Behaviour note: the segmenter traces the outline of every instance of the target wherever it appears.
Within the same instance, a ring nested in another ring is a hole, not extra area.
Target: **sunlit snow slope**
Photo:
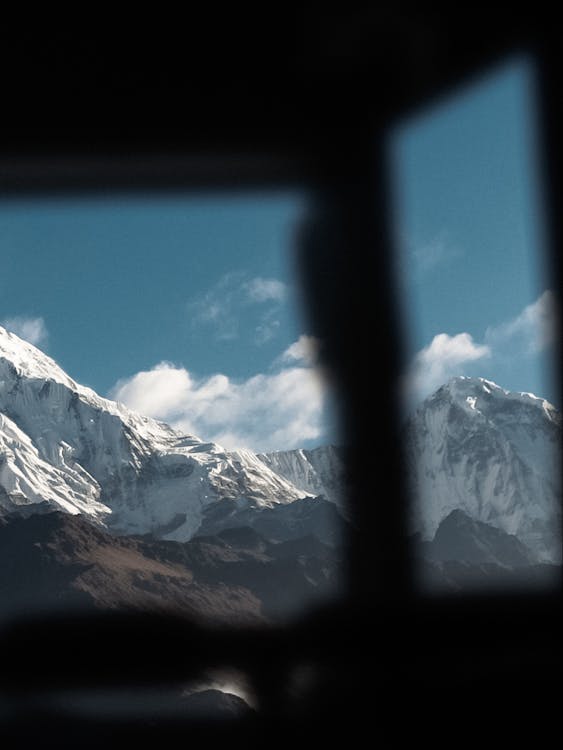
[[[431,539],[443,519],[456,509],[461,509],[473,518],[515,535],[534,552],[538,560],[556,562],[561,560],[560,520],[561,514],[561,417],[555,408],[545,400],[528,393],[509,392],[488,380],[459,377],[452,380],[423,402],[406,426],[405,442],[413,495],[413,530],[421,532],[424,539]]]
[[[0,510],[9,511],[26,506],[27,510],[51,508],[84,515],[118,533],[152,533],[160,537],[184,541],[194,536],[200,525],[204,509],[219,500],[232,500],[243,506],[269,507],[289,503],[301,497],[322,495],[338,502],[345,478],[339,450],[332,447],[257,455],[247,450],[229,451],[193,436],[180,435],[168,426],[137,414],[74,382],[49,356],[0,327]],[[421,532],[424,539],[431,539],[442,520],[452,511],[460,508],[471,517],[518,536],[540,560],[560,561],[560,457],[561,418],[547,401],[525,393],[511,393],[483,379],[455,378],[424,402],[405,427],[405,443],[413,493],[413,529]]]
[[[340,504],[345,495],[345,473],[341,449],[335,446],[328,445],[309,450],[303,449],[273,452],[265,454],[259,454],[259,458],[271,469],[285,478],[301,490],[315,496],[323,495],[327,500]]]
[[[42,503],[74,514],[81,513],[119,533],[153,533],[169,539],[186,540],[194,534],[200,524],[202,508],[218,499],[243,499],[259,506],[287,503],[309,494],[273,471],[251,451],[227,451],[217,444],[207,443],[194,436],[180,435],[168,426],[132,412],[121,404],[99,397],[95,392],[76,383],[50,358],[33,346],[0,327],[0,507],[9,511],[18,506]]]

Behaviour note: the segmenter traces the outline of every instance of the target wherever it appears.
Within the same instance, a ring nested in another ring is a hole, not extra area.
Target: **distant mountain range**
[[[149,534],[169,540],[187,541],[199,530],[206,508],[221,500],[259,509],[271,508],[309,496],[335,500],[342,487],[342,461],[338,449],[330,447],[309,451],[298,450],[277,454],[257,455],[248,450],[230,451],[190,435],[177,434],[170,426],[132,412],[121,404],[103,398],[72,380],[53,360],[28,343],[0,327],[0,507],[9,512],[37,504],[47,504],[51,509],[82,515],[118,534]]]
[[[53,360],[28,343],[0,327],[0,608],[5,615],[32,604],[161,609],[169,606],[205,619],[240,621],[279,620],[296,613],[299,608],[335,595],[342,587],[342,546],[348,526],[345,517],[346,476],[343,451],[335,446],[264,454],[229,450],[140,415],[76,383]],[[411,529],[424,578],[454,591],[504,576],[539,584],[551,578],[561,559],[560,416],[551,404],[530,394],[514,394],[484,379],[455,378],[425,401],[404,427],[405,456],[413,494]]]

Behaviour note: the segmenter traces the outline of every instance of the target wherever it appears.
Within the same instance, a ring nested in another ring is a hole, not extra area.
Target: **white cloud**
[[[306,441],[320,438],[323,430],[325,392],[321,382],[312,369],[304,367],[288,367],[275,374],[259,374],[237,383],[221,373],[197,380],[184,368],[163,362],[149,371],[140,372],[132,377],[118,382],[110,395],[138,412],[167,422],[177,429],[221,444],[228,448],[246,447],[256,451],[287,449],[301,446]]]
[[[527,306],[515,317],[498,325],[487,328],[482,344],[475,342],[469,333],[462,333],[452,336],[442,332],[434,337],[431,343],[416,354],[404,379],[405,395],[408,403],[424,398],[453,376],[467,374],[473,363],[488,357],[491,366],[505,366],[524,357],[536,356],[557,341],[558,308],[554,292],[546,289],[536,301]]]
[[[428,395],[453,376],[465,374],[465,368],[469,364],[491,356],[491,350],[488,345],[477,344],[469,333],[464,332],[453,336],[443,333],[436,335],[428,346],[419,351],[415,357],[406,378],[405,384],[408,398],[421,399]]]
[[[284,283],[276,279],[269,278],[255,277],[244,284],[242,288],[247,297],[250,302],[260,303],[270,301],[281,302],[285,300],[287,292],[287,288]]]
[[[5,328],[23,339],[36,346],[40,346],[46,343],[48,336],[48,331],[44,319],[41,317],[16,316],[2,320],[1,325]]]
[[[427,241],[421,243],[404,236],[401,239],[401,251],[399,255],[399,273],[402,280],[416,283],[421,281],[437,269],[448,265],[462,257],[463,253],[459,246],[453,242],[447,231],[443,230]]]
[[[424,272],[433,271],[436,267],[449,262],[460,257],[461,253],[459,249],[451,244],[443,232],[427,243],[413,248],[412,252],[412,256],[418,265],[420,270]]]
[[[280,321],[272,315],[265,315],[255,329],[255,343],[258,345],[262,345],[275,338],[280,328]]]
[[[305,335],[301,335],[298,340],[288,347],[281,356],[281,362],[303,362],[310,366],[315,364],[318,358],[320,342],[316,337]]]
[[[532,355],[540,353],[549,347],[556,339],[557,317],[557,306],[555,296],[552,291],[547,290],[534,302],[527,306],[516,317],[497,326],[489,327],[485,334],[485,342],[496,349],[510,348],[512,351],[517,350],[519,354]]]
[[[217,340],[232,340],[241,337],[241,316],[244,312],[247,330],[254,334],[254,343],[260,345],[272,339],[277,335],[280,324],[276,317],[287,297],[287,286],[278,279],[257,277],[249,279],[243,272],[231,272],[222,276],[211,288],[188,304],[188,309],[193,326],[209,328]],[[249,311],[254,320],[249,322]]]
[[[239,272],[232,272],[222,276],[210,289],[189,302],[188,311],[193,327],[204,327],[210,329],[217,340],[230,340],[238,338],[239,330],[237,308],[240,304],[240,290],[243,274]]]

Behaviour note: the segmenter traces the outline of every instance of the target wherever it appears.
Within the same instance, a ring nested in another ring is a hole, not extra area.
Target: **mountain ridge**
[[[181,435],[165,424],[136,413],[77,384],[53,360],[33,346],[0,327],[0,509],[44,512],[46,506],[86,517],[116,534],[147,534],[174,541],[186,541],[198,533],[247,525],[284,535],[292,526],[306,534],[314,530],[314,518],[326,526],[325,520],[335,515],[325,504],[329,501],[342,514],[346,483],[342,450],[335,446],[258,454],[243,449],[230,451],[191,435]],[[430,542],[444,518],[455,509],[519,539],[541,561],[558,563],[562,557],[559,533],[561,491],[560,480],[561,415],[549,402],[527,392],[513,393],[484,378],[455,377],[422,402],[403,430],[406,466],[411,488],[411,530]],[[286,513],[269,512],[295,503]],[[317,500],[318,508],[296,501]],[[333,537],[324,529],[325,539]]]
[[[314,496],[321,496],[341,506],[345,493],[345,473],[343,455],[343,449],[334,445],[329,445],[308,449],[299,449],[256,454],[271,469],[308,494]]]
[[[122,404],[105,399],[74,381],[50,358],[31,344],[0,327],[0,488],[0,506],[7,508],[46,502],[71,514],[79,513],[119,534],[151,533],[171,540],[184,541],[192,537],[200,527],[205,507],[219,500],[242,501],[258,508],[271,507],[313,495],[269,467],[267,461],[246,449],[230,451],[194,436],[179,434],[166,424],[135,413]]]
[[[254,624],[279,621],[297,614],[305,607],[337,594],[340,584],[339,553],[317,541],[299,554],[250,530],[240,530],[178,542],[131,536],[116,536],[80,516],[55,511],[43,517],[35,515],[25,518],[14,515],[0,519],[0,622],[23,612],[29,614],[58,610],[67,611],[119,610],[175,612],[203,621]]]

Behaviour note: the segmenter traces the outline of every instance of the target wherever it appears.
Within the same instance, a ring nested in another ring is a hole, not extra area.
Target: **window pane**
[[[412,497],[411,518],[419,580],[433,589],[455,591],[492,586],[551,585],[559,574],[561,555],[560,417],[555,362],[557,300],[546,260],[538,170],[532,67],[519,59],[398,127],[391,140],[398,256],[397,271],[406,340],[404,374],[401,385],[405,416],[404,441]]]
[[[339,586],[341,517],[338,505],[342,463],[326,410],[327,392],[315,368],[318,345],[297,314],[297,285],[292,262],[294,232],[306,200],[300,193],[184,195],[170,194],[4,200],[0,207],[0,237],[3,246],[0,309],[0,553],[1,614],[6,617],[53,607],[171,609],[208,621],[236,624],[281,622],[334,595]]]

